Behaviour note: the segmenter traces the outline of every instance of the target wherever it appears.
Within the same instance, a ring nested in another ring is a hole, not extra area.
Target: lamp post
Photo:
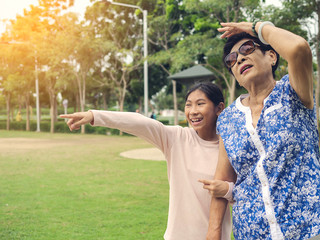
[[[39,86],[38,75],[37,58],[37,52],[35,49],[35,79],[36,97],[36,108],[37,122],[37,126],[36,131],[39,132],[40,132],[40,111],[39,94]],[[25,42],[13,41],[9,41],[7,42],[0,42],[0,44],[18,45],[29,44],[31,43]]]
[[[115,5],[132,8],[138,9],[143,12],[143,29],[144,49],[144,108],[145,116],[149,115],[148,114],[148,65],[147,58],[148,54],[147,41],[147,10],[143,10],[141,7],[134,5],[116,2],[113,2],[112,0],[108,3]]]

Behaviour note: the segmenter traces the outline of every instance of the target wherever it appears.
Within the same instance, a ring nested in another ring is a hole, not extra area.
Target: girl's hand
[[[65,118],[69,119],[67,123],[67,124],[69,127],[70,131],[77,130],[81,127],[80,126],[85,124],[92,123],[93,125],[94,116],[93,118],[93,113],[90,111],[86,112],[78,112],[71,114],[60,115],[61,118]]]
[[[241,22],[237,23],[233,22],[229,22],[225,23],[221,23],[222,28],[218,28],[217,30],[222,33],[224,33],[219,37],[222,38],[227,38],[239,33],[244,32],[245,32],[253,36],[255,36],[254,35],[252,31],[252,23],[250,22]]]
[[[199,180],[199,182],[203,183],[203,188],[208,190],[210,195],[216,197],[220,197],[220,198],[224,197],[227,193],[229,189],[229,185],[227,182],[220,180]]]

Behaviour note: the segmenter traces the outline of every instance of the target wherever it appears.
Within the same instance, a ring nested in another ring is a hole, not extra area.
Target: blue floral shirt
[[[253,127],[250,108],[242,105],[241,100],[246,96],[241,96],[231,105],[223,111],[218,120],[217,129],[223,140],[229,160],[237,174],[237,181],[233,192],[235,203],[233,207],[233,228],[235,239],[307,239],[320,234],[320,166],[319,161],[318,134],[316,122],[316,111],[308,109],[303,105],[298,96],[290,84],[288,74],[276,83],[276,87],[264,101],[264,106],[256,127]]]

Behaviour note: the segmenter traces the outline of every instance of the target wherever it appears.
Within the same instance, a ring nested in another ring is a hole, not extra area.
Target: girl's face
[[[220,106],[215,106],[213,102],[200,90],[196,90],[190,93],[186,101],[185,106],[185,114],[187,119],[189,123],[195,130],[201,138],[208,141],[212,140],[216,140],[216,121],[218,116],[223,109],[224,105]]]

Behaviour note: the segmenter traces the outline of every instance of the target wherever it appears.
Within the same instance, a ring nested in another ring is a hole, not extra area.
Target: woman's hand
[[[219,197],[221,198],[225,196],[228,192],[229,188],[229,184],[227,182],[220,180],[199,180],[199,182],[203,183],[203,188],[208,190],[210,195],[215,197]]]
[[[222,28],[218,28],[217,30],[222,33],[224,33],[219,37],[222,38],[227,38],[239,33],[244,32],[245,32],[253,36],[254,36],[252,29],[252,23],[250,22],[241,22],[237,23],[233,22],[228,22],[226,23],[221,23]]]
[[[93,125],[94,116],[93,118],[93,113],[90,111],[86,112],[78,112],[71,114],[60,115],[61,118],[65,118],[69,119],[67,123],[67,124],[69,127],[70,131],[77,130],[81,127],[80,126],[85,124],[92,123]]]

